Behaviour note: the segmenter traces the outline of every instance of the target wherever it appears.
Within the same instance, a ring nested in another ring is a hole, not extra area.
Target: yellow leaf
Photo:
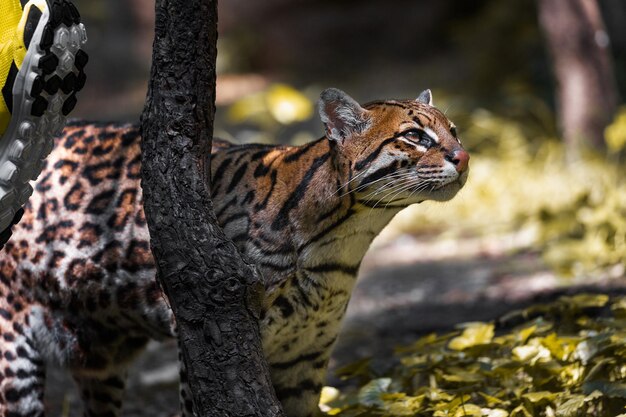
[[[511,411],[511,417],[533,417],[533,415],[522,405],[520,405]]]
[[[443,373],[441,376],[443,380],[450,382],[466,382],[464,383],[478,382],[483,380],[483,378],[480,374],[459,368],[455,367],[447,368],[447,373]]]
[[[532,365],[538,361],[544,362],[551,359],[551,354],[550,350],[543,346],[540,338],[534,338],[529,341],[527,345],[522,346],[518,346],[512,349],[513,357],[518,360],[522,362],[530,362]]]
[[[518,331],[518,339],[522,342],[526,342],[531,335],[536,331],[537,327],[536,325],[532,325],[532,326],[522,329]]]
[[[494,396],[492,396],[482,392],[479,392],[479,395],[483,397],[487,402],[488,406],[492,406],[496,404],[500,404],[504,401]]]
[[[478,406],[474,404],[464,404],[457,408],[457,409],[454,415],[455,417],[472,416],[479,417],[483,415],[481,407]]]
[[[385,409],[393,416],[408,416],[415,415],[419,411],[422,404],[425,396],[423,395],[415,397],[409,396],[403,396],[402,398],[398,398],[393,401],[387,401],[389,400],[393,400],[392,395],[387,394],[382,397],[385,401]]]
[[[322,389],[320,398],[319,403],[324,405],[329,403],[332,401],[336,400],[339,396],[340,393],[336,388],[328,386],[324,386]]]
[[[560,297],[560,301],[574,306],[580,308],[584,308],[603,307],[607,304],[609,300],[609,296],[605,294],[583,294],[585,293],[572,296],[566,296]]]
[[[505,410],[501,409],[493,409],[483,408],[482,411],[482,416],[487,417],[508,417],[509,413]]]
[[[448,347],[454,350],[463,350],[470,347],[486,344],[491,342],[494,336],[494,324],[477,323],[473,323],[466,327],[461,335],[454,338],[450,341]]]
[[[540,402],[544,400],[553,401],[557,396],[557,394],[547,391],[540,391],[538,392],[532,392],[524,394],[522,397],[528,400],[532,403],[536,403]]]

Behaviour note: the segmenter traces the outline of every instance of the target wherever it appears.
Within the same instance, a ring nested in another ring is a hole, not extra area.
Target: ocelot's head
[[[361,106],[345,93],[337,89],[327,89],[321,95],[319,106],[320,117],[326,128],[326,136],[330,140],[342,178],[342,193],[355,193],[357,200],[367,204],[391,204],[395,206],[403,206],[427,200],[445,201],[451,199],[462,187],[467,179],[469,156],[460,143],[454,124],[440,111],[433,106],[430,90],[426,90],[413,100],[391,100],[374,102]]]

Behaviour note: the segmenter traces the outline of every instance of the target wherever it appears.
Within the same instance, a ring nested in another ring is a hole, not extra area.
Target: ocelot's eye
[[[453,137],[456,138],[457,138],[457,131],[456,127],[452,126],[451,128],[450,126],[450,131]]]
[[[422,130],[413,129],[402,133],[405,138],[417,143],[422,146],[428,148],[434,145],[434,141],[427,133]]]

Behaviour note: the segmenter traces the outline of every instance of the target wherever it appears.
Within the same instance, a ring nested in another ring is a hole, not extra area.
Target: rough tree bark
[[[216,0],[156,0],[156,23],[152,70],[147,99],[142,118],[143,141],[142,154],[142,168],[145,211],[151,236],[152,251],[157,265],[158,275],[176,318],[179,338],[197,413],[201,416],[281,416],[282,410],[274,393],[261,346],[258,324],[262,286],[254,268],[246,264],[232,242],[228,241],[217,225],[210,200],[209,159],[215,108],[215,69],[217,30]]]
[[[557,87],[557,114],[564,139],[571,153],[567,156],[575,160],[582,146],[589,146],[601,150],[605,148],[603,131],[612,118],[617,106],[618,92],[609,49],[609,40],[596,0],[538,0],[539,20],[545,35],[549,52],[552,58]]]

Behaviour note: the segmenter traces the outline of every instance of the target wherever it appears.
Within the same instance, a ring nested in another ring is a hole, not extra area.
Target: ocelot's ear
[[[330,88],[323,91],[319,103],[319,113],[321,120],[325,126],[327,136],[330,140],[341,141],[354,135],[362,133],[369,128],[371,120],[368,111],[364,109],[352,98],[344,92],[338,89]]]
[[[433,106],[432,94],[430,89],[425,89],[427,90],[422,91],[417,98],[416,101]]]

